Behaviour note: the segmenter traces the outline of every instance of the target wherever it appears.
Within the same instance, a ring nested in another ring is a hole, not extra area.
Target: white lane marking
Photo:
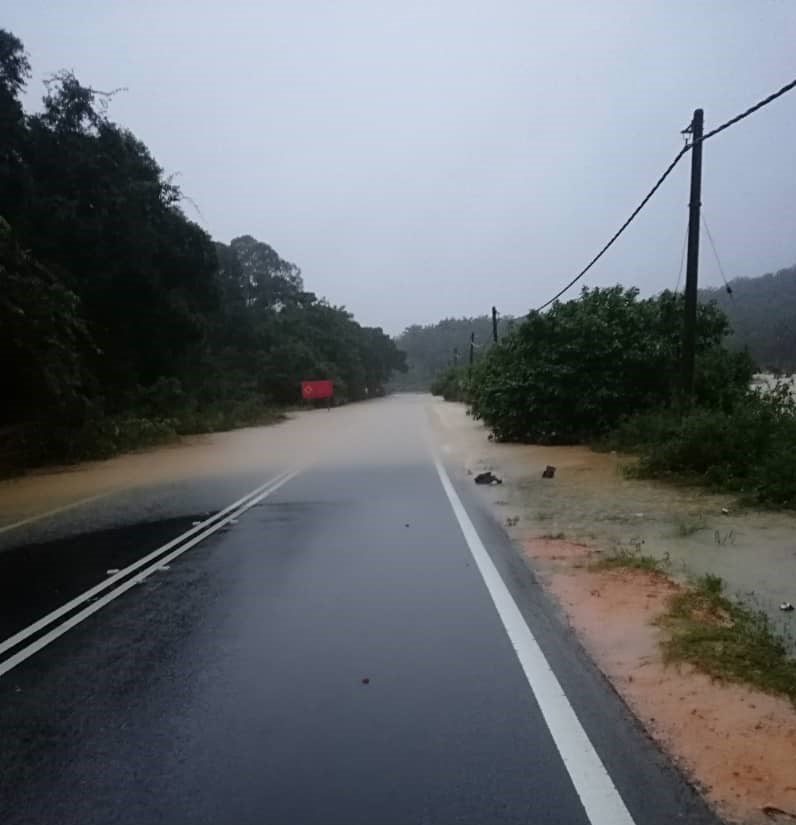
[[[97,500],[110,495],[111,491],[108,491],[75,501],[42,513],[34,515],[16,522],[0,527],[0,534],[4,533],[66,511]]]
[[[472,555],[514,649],[564,764],[568,772],[590,822],[594,825],[634,825],[633,820],[606,769],[579,721],[565,693],[482,542],[439,458],[434,454],[434,462],[441,482]]]
[[[248,493],[227,507],[177,537],[166,544],[161,546],[122,570],[111,569],[107,571],[108,578],[6,639],[0,643],[0,655],[66,614],[81,604],[112,586],[118,581],[207,527],[240,506],[250,498],[257,495],[284,477],[287,473],[281,473]]]
[[[299,470],[282,475],[280,479],[256,496],[248,500],[239,508],[167,555],[159,559],[140,573],[89,605],[1,663],[0,668],[0,677],[30,657],[75,626],[133,587],[143,582],[149,575],[157,570],[164,564],[168,564],[182,554],[273,493],[297,475]]]

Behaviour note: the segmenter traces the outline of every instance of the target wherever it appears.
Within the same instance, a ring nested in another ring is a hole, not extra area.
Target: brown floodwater
[[[473,473],[490,468],[505,479],[504,485],[481,488],[515,539],[554,536],[606,549],[621,548],[670,561],[671,573],[685,577],[709,573],[723,577],[728,594],[740,596],[749,604],[765,611],[796,654],[796,612],[782,612],[778,606],[784,602],[796,603],[796,513],[763,511],[740,507],[733,496],[712,494],[698,488],[627,478],[621,470],[633,457],[597,452],[582,446],[548,447],[529,445],[496,444],[488,440],[485,428],[467,416],[463,405],[435,402],[431,415],[449,452],[461,457],[462,464]],[[557,467],[554,479],[542,479],[542,472],[547,464]]]

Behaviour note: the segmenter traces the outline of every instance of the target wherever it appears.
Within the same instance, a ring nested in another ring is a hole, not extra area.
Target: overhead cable
[[[641,211],[660,187],[686,153],[694,146],[692,142],[683,147],[656,182],[650,191],[617,231],[585,267],[549,300],[537,307],[536,312],[541,311],[557,300],[585,275],[595,265],[622,234]],[[700,142],[704,142],[756,112],[796,87],[796,78],[783,87],[714,129],[704,134]]]

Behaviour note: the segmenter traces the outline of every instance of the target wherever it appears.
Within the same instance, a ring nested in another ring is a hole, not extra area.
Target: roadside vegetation
[[[199,212],[136,136],[108,118],[114,94],[96,91],[65,70],[48,78],[40,112],[25,113],[21,101],[31,69],[22,44],[14,35],[0,28],[0,364],[4,380],[0,420],[0,470],[46,462],[98,457],[167,440],[182,432],[200,432],[273,421],[278,408],[299,402],[301,379],[333,379],[338,403],[381,395],[392,372],[405,369],[404,356],[382,329],[360,326],[348,312],[305,289],[300,269],[263,242],[244,234],[227,244],[216,242],[184,211]]]
[[[677,480],[735,493],[750,503],[775,507],[796,507],[796,407],[788,383],[762,390],[749,387],[756,366],[747,352],[727,349],[724,345],[730,330],[727,318],[715,304],[699,304],[697,331],[697,360],[694,399],[687,406],[679,396],[683,297],[669,292],[642,300],[635,289],[585,289],[577,299],[556,303],[546,314],[532,313],[477,361],[472,370],[451,367],[438,375],[431,390],[447,399],[469,402],[471,414],[486,423],[497,440],[552,444],[586,443],[639,456],[627,472],[638,477]]]
[[[662,560],[642,553],[640,546],[616,547],[612,552],[593,562],[588,566],[591,571],[603,571],[621,568],[651,572],[663,573],[669,564],[667,559]]]
[[[470,338],[474,336],[475,351],[482,355],[491,347],[493,339],[492,317],[486,315],[474,317],[446,318],[434,324],[408,326],[396,339],[397,346],[406,353],[407,372],[394,375],[390,385],[397,390],[418,390],[427,391],[442,373],[457,364],[466,364],[469,358]],[[514,323],[512,317],[500,316],[498,320],[498,332],[501,336],[509,332]],[[460,371],[466,374],[466,366]]]
[[[731,600],[724,592],[722,578],[706,574],[693,585],[671,596],[667,612],[658,622],[668,633],[663,645],[666,662],[688,662],[714,678],[750,684],[767,692],[784,696],[796,705],[796,662],[788,656],[785,642],[774,630],[767,615]]]
[[[785,696],[796,705],[796,661],[789,657],[786,642],[774,629],[767,614],[729,598],[725,593],[723,579],[708,573],[674,592],[669,598],[666,611],[656,622],[666,632],[662,641],[664,660],[668,664],[687,663],[713,678],[749,684],[769,693]],[[643,554],[639,547],[620,547],[589,565],[589,570],[596,572],[625,569],[668,576],[669,561]]]
[[[55,457],[65,463],[87,460],[105,459],[121,453],[168,443],[182,435],[219,432],[245,427],[273,424],[285,420],[286,416],[281,409],[265,404],[256,398],[240,400],[231,399],[208,404],[200,408],[196,405],[160,412],[146,411],[143,415],[128,414],[92,416],[79,425],[53,423],[48,429],[30,428],[23,435],[22,447],[28,463],[38,457],[43,461]]]
[[[775,374],[796,372],[796,265],[778,271],[751,278],[747,277],[733,279],[730,283],[731,293],[724,288],[700,289],[700,300],[706,303],[715,302],[730,320],[732,330],[726,343],[730,349],[748,349],[753,358],[764,370]]]
[[[456,367],[450,366],[439,373],[431,384],[431,392],[435,395],[441,396],[448,401],[468,401],[470,385],[467,367]]]
[[[748,503],[773,507],[796,508],[796,408],[788,386],[780,385],[769,392],[746,390],[727,408],[700,407],[683,416],[671,409],[638,414],[623,421],[606,441],[615,449],[638,453],[639,462],[628,467],[628,473],[637,477],[667,479],[701,484],[713,489],[737,493]]]

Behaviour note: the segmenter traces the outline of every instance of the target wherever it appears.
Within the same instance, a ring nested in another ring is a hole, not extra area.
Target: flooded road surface
[[[424,396],[403,396],[304,415],[284,424],[200,440],[196,445],[126,457],[59,476],[26,479],[6,487],[5,522],[33,519],[1,534],[0,571],[4,613],[0,646],[0,821],[4,823],[396,823],[544,823],[613,825],[716,822],[702,802],[645,736],[575,643],[506,538],[472,494],[472,481],[434,457],[438,438]],[[36,519],[70,497],[82,504]]]

